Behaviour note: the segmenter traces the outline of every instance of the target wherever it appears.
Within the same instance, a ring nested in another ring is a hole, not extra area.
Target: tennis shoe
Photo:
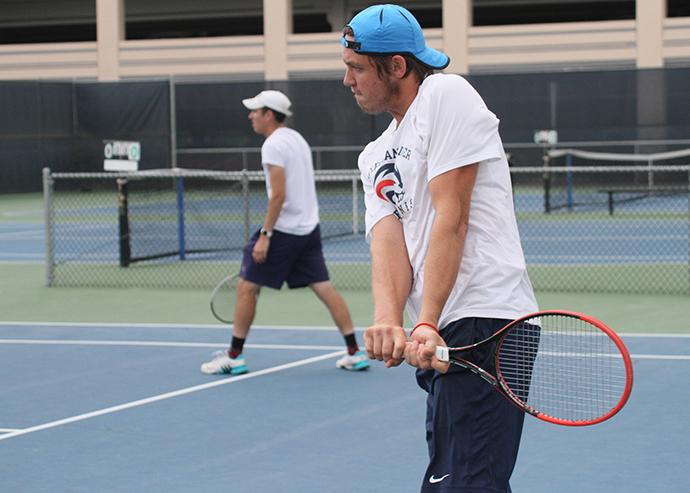
[[[213,358],[209,361],[201,365],[200,370],[206,374],[225,374],[236,375],[243,374],[248,372],[244,355],[240,355],[235,358],[230,358],[226,351],[218,351],[213,354]]]
[[[365,370],[369,368],[369,359],[364,351],[360,350],[355,353],[356,354],[350,355],[348,354],[337,360],[335,367],[352,371],[360,371]]]

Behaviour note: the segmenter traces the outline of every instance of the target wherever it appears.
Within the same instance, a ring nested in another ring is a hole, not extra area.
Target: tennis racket
[[[525,316],[510,323],[485,340],[465,347],[437,347],[436,359],[468,369],[491,384],[521,410],[542,420],[559,425],[578,426],[592,425],[609,419],[622,409],[630,395],[633,382],[633,368],[629,352],[618,335],[603,323],[584,314],[565,311],[542,311]],[[471,362],[471,352],[478,347],[494,343],[495,374]]]
[[[212,292],[210,300],[210,309],[214,317],[219,321],[223,323],[232,324],[233,322],[236,297],[236,289],[239,278],[239,274],[233,274],[226,277],[216,286]]]

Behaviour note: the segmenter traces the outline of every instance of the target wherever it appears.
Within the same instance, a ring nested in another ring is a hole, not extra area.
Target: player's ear
[[[397,78],[402,79],[407,71],[407,60],[403,56],[399,55],[393,55],[391,58],[391,73]]]

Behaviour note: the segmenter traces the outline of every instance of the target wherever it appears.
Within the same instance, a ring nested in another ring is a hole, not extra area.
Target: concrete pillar
[[[445,70],[445,72],[462,74],[467,74],[469,70],[469,63],[468,59],[469,49],[469,29],[472,24],[472,8],[473,0],[442,0],[443,50],[451,59],[450,64]]]
[[[124,0],[96,0],[97,47],[98,71],[98,81],[115,81],[119,80],[119,42],[125,38],[125,29]]]
[[[293,13],[292,4],[292,0],[263,0],[264,44],[264,61],[265,63],[264,74],[265,79],[269,81],[274,80],[286,80],[288,77],[287,54],[288,36],[292,31],[292,19]]]
[[[332,32],[341,32],[347,23],[351,20],[351,16],[349,15],[349,11],[346,7],[344,0],[333,0],[326,5],[328,5],[326,13],[327,19],[331,26]]]
[[[635,72],[637,87],[637,140],[663,140],[668,138],[667,102],[668,96],[666,77],[666,70],[639,70]],[[640,152],[656,152],[661,150],[646,148]]]
[[[666,0],[636,0],[636,33],[637,55],[637,68],[658,68],[663,67],[664,63],[663,56],[663,22],[666,16]]]

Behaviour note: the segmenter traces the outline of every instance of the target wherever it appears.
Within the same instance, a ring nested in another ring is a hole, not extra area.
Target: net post
[[[652,193],[654,186],[653,166],[653,159],[651,158],[647,161],[648,169],[648,188],[650,192],[651,193]]]
[[[358,210],[358,178],[355,176],[353,176],[352,181],[352,222],[353,234],[357,235],[359,231],[358,216],[359,215]]]
[[[120,267],[128,267],[131,261],[131,253],[130,236],[128,210],[128,181],[126,177],[116,179],[118,192],[118,217],[119,239],[119,263]]]
[[[241,179],[242,183],[242,193],[244,205],[244,244],[249,240],[250,230],[250,211],[249,188],[249,179],[248,172],[246,169],[242,171]]]
[[[550,183],[551,185],[550,175],[548,170],[550,163],[550,156],[547,151],[544,145],[543,157],[542,155],[544,169],[543,176],[544,202],[544,213],[548,215],[551,211],[550,198]]]
[[[178,176],[174,178],[175,182],[176,202],[178,234],[178,242],[179,256],[180,260],[185,260],[186,256],[185,225],[185,215],[184,192],[184,177]]]
[[[168,80],[169,100],[169,124],[170,138],[171,160],[171,168],[177,168],[177,143],[176,114],[177,116],[176,103],[175,78],[172,74]]]
[[[44,220],[45,248],[46,270],[46,286],[50,287],[54,279],[54,268],[55,264],[54,253],[54,218],[53,195],[53,180],[51,174],[50,168],[44,167],[42,171],[44,204]]]
[[[572,168],[573,156],[569,153],[566,157],[566,168],[567,166],[566,179],[567,209],[570,213],[573,209],[573,175]]]

